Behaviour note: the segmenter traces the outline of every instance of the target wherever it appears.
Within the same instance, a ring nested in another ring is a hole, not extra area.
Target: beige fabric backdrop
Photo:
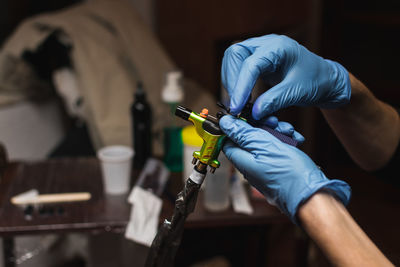
[[[153,130],[156,137],[154,147],[156,155],[162,153],[162,145],[161,132],[166,122],[165,118],[168,109],[161,99],[161,89],[164,83],[165,72],[177,69],[175,65],[167,55],[149,28],[142,22],[130,3],[123,0],[97,0],[84,3],[62,11],[41,15],[28,19],[21,24],[5,44],[0,53],[0,105],[11,104],[23,99],[46,91],[45,85],[35,77],[34,72],[20,59],[24,50],[34,50],[50,34],[56,30],[61,30],[73,45],[71,56],[73,66],[78,78],[79,88],[84,99],[85,116],[88,124],[91,137],[97,149],[105,145],[120,144],[131,145],[131,124],[129,110],[137,80],[142,80],[148,95],[149,101],[153,108]],[[185,99],[184,104],[190,108],[200,111],[203,106],[208,106],[214,113],[215,109],[215,100],[205,90],[186,78],[184,82],[185,92]]]

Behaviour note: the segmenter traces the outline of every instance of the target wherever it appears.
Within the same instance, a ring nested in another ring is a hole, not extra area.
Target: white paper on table
[[[149,158],[146,162],[144,167],[140,174],[135,186],[139,186],[144,189],[153,191],[157,196],[161,196],[165,188],[165,185],[169,177],[169,173],[170,173],[168,169],[163,162],[157,159],[153,158]]]
[[[150,246],[157,233],[158,228],[159,216],[161,210],[162,204],[162,200],[158,197],[152,193],[137,186],[135,186],[132,191],[129,197],[129,200],[133,205],[131,210],[130,219],[125,232],[125,237],[138,243],[143,245]]]

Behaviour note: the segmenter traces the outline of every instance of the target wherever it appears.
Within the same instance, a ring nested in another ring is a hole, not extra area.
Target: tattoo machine
[[[202,183],[204,181],[207,171],[207,165],[212,173],[220,166],[218,156],[221,150],[225,135],[219,127],[218,119],[208,114],[208,110],[204,108],[200,114],[194,112],[182,106],[178,106],[175,111],[175,115],[185,120],[191,121],[194,125],[197,133],[204,141],[200,151],[194,152],[192,162],[195,166],[190,176],[186,181],[183,190],[179,193],[175,202],[174,212],[170,221],[165,220],[159,230],[151,246],[145,265],[147,267],[164,266],[168,267],[173,265],[175,256],[180,244],[184,228],[184,223],[188,215],[194,211],[198,193]]]
[[[198,193],[207,173],[207,165],[212,174],[220,166],[218,156],[222,148],[223,142],[226,136],[221,130],[219,126],[219,118],[229,113],[229,109],[225,107],[222,103],[217,103],[224,111],[218,112],[216,117],[209,115],[207,109],[203,109],[201,113],[196,113],[189,109],[182,106],[177,106],[175,115],[194,124],[197,133],[204,141],[200,151],[193,152],[193,158],[192,162],[195,166],[191,174],[185,183],[183,190],[179,193],[175,202],[174,212],[170,221],[166,220],[164,221],[152,243],[145,265],[146,267],[173,266],[175,256],[180,244],[184,228],[184,223],[188,215],[193,212],[196,204]],[[253,126],[262,128],[267,131],[280,140],[290,145],[297,146],[297,141],[277,131],[266,126],[260,125],[251,117],[251,112],[252,104],[248,103],[238,117],[246,121]]]

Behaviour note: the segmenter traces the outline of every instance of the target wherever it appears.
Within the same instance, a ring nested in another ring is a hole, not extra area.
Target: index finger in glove
[[[238,114],[242,110],[246,103],[253,89],[255,84],[261,73],[267,72],[271,72],[275,70],[275,59],[271,60],[269,56],[256,51],[256,52],[244,60],[237,77],[237,80],[234,88],[230,94],[231,99],[230,106],[231,113],[235,115]],[[274,57],[272,53],[270,57]]]
[[[239,73],[244,60],[251,55],[251,51],[244,46],[237,44],[235,44],[226,49],[222,60],[221,75],[222,84],[227,91],[230,96],[231,96],[236,84]]]
[[[250,125],[246,122],[240,119],[238,119],[230,115],[226,115],[221,118],[219,124],[222,131],[235,143],[239,146],[249,151],[255,151],[260,149],[260,141],[265,144],[278,140],[266,131],[259,128],[255,128]]]

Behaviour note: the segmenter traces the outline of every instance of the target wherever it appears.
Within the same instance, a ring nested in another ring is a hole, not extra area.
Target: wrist
[[[302,227],[320,248],[333,264],[334,265],[346,265],[342,258],[346,257],[345,253],[351,253],[353,244],[349,245],[343,236],[347,237],[353,234],[351,230],[353,230],[353,223],[350,216],[345,208],[340,201],[330,194],[324,191],[320,191],[314,195],[305,203],[299,208],[298,216]],[[342,252],[342,247],[345,248]],[[334,251],[336,249],[339,251]]]
[[[334,109],[326,109],[320,108],[324,115],[329,116],[355,116],[359,117],[361,113],[361,115],[370,119],[368,120],[379,120],[380,118],[381,112],[379,112],[382,103],[369,91],[367,87],[352,74],[348,72],[351,89],[351,97],[349,103]]]
[[[340,180],[333,179],[333,180],[327,178],[322,171],[318,170],[314,170],[308,174],[308,178],[305,178],[306,183],[303,184],[303,187],[296,187],[295,191],[287,192],[283,202],[281,198],[281,200],[278,204],[282,211],[286,213],[295,224],[299,224],[299,220],[298,215],[299,209],[312,198],[315,194],[319,194],[321,192],[326,192],[333,196],[342,203],[346,206],[349,203],[351,195],[351,189],[349,185],[345,182]]]
[[[327,109],[321,108],[323,112],[324,111],[328,112],[331,110],[340,110],[344,111],[350,108],[353,109],[360,106],[360,107],[364,105],[363,103],[367,101],[370,101],[370,99],[375,97],[372,94],[362,82],[357,79],[354,75],[349,72],[347,72],[348,78],[348,86],[350,87],[350,91],[349,102],[345,105],[340,106],[336,109]]]
[[[309,228],[314,229],[312,225],[331,224],[336,224],[338,220],[339,215],[344,208],[342,203],[333,196],[327,192],[321,190],[312,196],[304,203],[300,207],[298,211],[298,218],[301,225],[305,228]]]
[[[385,107],[385,104],[376,98],[373,94],[361,81],[356,78],[353,74],[349,73],[350,81],[352,89],[351,101],[351,105],[349,107],[353,113],[364,113],[364,115],[370,117],[370,119],[374,119],[381,120],[381,112],[379,112],[383,104]],[[373,109],[366,109],[365,106],[371,107]]]

